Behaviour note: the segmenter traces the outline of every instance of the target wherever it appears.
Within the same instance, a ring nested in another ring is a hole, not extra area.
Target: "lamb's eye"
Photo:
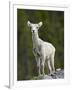
[[[39,29],[39,27],[36,28]]]

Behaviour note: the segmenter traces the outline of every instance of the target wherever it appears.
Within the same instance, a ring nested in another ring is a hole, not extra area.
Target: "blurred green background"
[[[41,28],[39,30],[39,37],[43,40],[51,43],[55,46],[56,50],[55,57],[55,68],[62,68],[63,70],[64,66],[64,11],[49,11],[43,10],[45,11],[41,10],[29,10],[21,9],[17,9],[17,80],[29,80],[33,79],[33,77],[38,75],[38,72],[36,64],[35,58],[32,51],[32,37],[30,29],[27,25],[27,22],[28,20],[32,22],[33,23],[39,23],[41,20],[43,23],[43,24]],[[48,73],[46,67],[45,70],[46,74]]]

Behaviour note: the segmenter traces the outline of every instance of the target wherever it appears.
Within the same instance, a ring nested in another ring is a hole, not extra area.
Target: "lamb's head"
[[[32,28],[31,29],[32,34],[36,34],[37,33],[39,28],[41,27],[43,23],[41,22],[37,23],[39,24],[34,24],[29,21],[28,20],[27,25]]]

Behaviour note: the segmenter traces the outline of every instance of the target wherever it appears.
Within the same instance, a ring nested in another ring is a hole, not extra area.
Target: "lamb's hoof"
[[[54,73],[51,73],[47,75],[51,76],[54,76],[56,74]]]
[[[45,74],[42,75],[45,76]]]
[[[41,77],[42,75],[43,74],[39,74],[38,77]]]
[[[46,75],[44,74],[39,74],[38,77],[44,77]]]
[[[54,74],[57,74],[57,72],[54,72]]]
[[[52,72],[51,76],[55,76],[54,72],[53,74]]]

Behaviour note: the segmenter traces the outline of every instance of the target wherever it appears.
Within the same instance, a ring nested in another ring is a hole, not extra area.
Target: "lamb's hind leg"
[[[48,64],[49,72],[50,76],[52,74],[52,70],[50,62],[50,60],[48,60]]]
[[[42,71],[43,77],[45,75],[44,70],[44,62],[41,63]]]
[[[43,55],[41,58],[41,66],[43,77],[45,74],[44,70],[45,64],[45,59]]]
[[[54,56],[55,55],[51,56],[51,63],[52,69],[52,73],[55,73],[54,61]]]

